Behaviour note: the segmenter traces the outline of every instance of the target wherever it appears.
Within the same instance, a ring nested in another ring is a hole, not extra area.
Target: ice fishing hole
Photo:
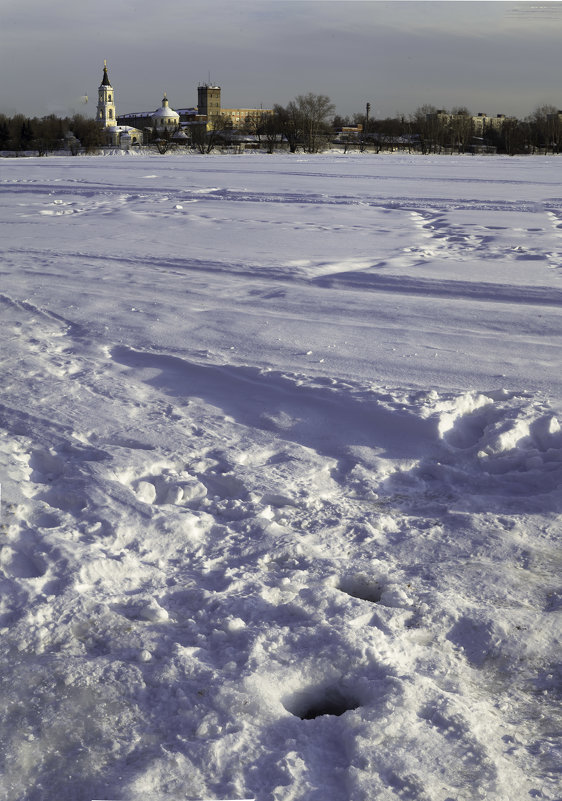
[[[297,693],[285,704],[285,708],[294,715],[304,720],[309,720],[326,715],[341,716],[346,712],[358,708],[361,704],[357,697],[339,686],[315,688]]]
[[[382,597],[383,587],[380,583],[370,578],[363,574],[359,574],[352,576],[348,576],[341,579],[337,589],[353,597],[374,603],[380,602]]]

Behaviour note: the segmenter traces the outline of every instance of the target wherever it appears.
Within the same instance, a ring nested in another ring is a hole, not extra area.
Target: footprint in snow
[[[36,555],[29,555],[8,545],[0,547],[0,566],[5,575],[10,578],[30,579],[42,577],[46,572],[47,568],[43,559]]]

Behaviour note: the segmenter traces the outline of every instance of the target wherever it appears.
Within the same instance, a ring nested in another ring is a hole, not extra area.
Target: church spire
[[[107,63],[104,59],[103,79],[98,89],[97,120],[104,127],[116,126],[116,117],[115,94],[108,77],[107,68]]]
[[[107,67],[107,63],[104,59],[103,77],[102,81],[101,86],[111,86],[108,76]]]

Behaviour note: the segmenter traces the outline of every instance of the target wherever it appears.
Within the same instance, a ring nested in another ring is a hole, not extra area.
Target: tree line
[[[405,150],[425,153],[466,152],[479,148],[510,155],[541,152],[558,153],[562,151],[562,118],[555,106],[541,105],[524,120],[509,118],[485,122],[481,130],[476,130],[472,114],[464,107],[453,108],[450,112],[426,105],[420,107],[411,115],[397,115],[383,119],[369,118],[368,111],[345,117],[336,114],[334,105],[328,96],[309,93],[298,96],[285,106],[276,104],[271,111],[249,115],[240,129],[234,130],[231,119],[223,115],[213,117],[210,124],[185,126],[190,135],[184,144],[202,153],[208,153],[216,147],[249,137],[268,152],[283,148],[293,153],[299,150],[309,153],[317,153],[335,143],[347,150],[353,148],[378,152],[382,150]],[[96,121],[79,114],[63,118],[51,115],[40,118],[28,118],[19,114],[12,117],[0,114],[0,151],[36,151],[41,155],[61,149],[92,152],[105,144],[103,130]],[[174,142],[168,133],[167,140],[153,141],[163,153]]]
[[[14,151],[19,152],[33,150],[42,155],[62,149],[72,149],[77,147],[77,143],[88,152],[96,150],[104,141],[102,130],[96,121],[79,114],[70,117],[60,118],[53,114],[40,118],[29,118],[17,113],[12,118],[0,113],[0,151]]]
[[[345,117],[335,114],[335,107],[328,96],[308,94],[296,98],[286,106],[275,105],[272,112],[247,118],[240,132],[252,136],[270,152],[280,147],[288,148],[292,153],[301,148],[304,152],[314,153],[336,143],[346,150],[353,148],[378,152],[385,150],[402,150],[425,153],[463,153],[478,150],[507,154],[562,153],[562,117],[555,106],[541,105],[524,120],[508,117],[485,120],[480,130],[476,129],[473,117],[466,107],[456,107],[449,111],[426,105],[420,107],[411,115],[398,115],[381,119],[370,119],[367,112]],[[208,133],[207,143],[216,141],[217,133],[223,135],[233,127],[229,119],[216,119],[212,132]]]
[[[354,115],[351,122],[365,125],[364,137],[376,148],[392,149],[397,146],[417,150],[423,153],[462,153],[482,149],[509,155],[541,153],[560,153],[562,149],[562,121],[556,107],[549,105],[538,106],[529,116],[522,120],[511,117],[493,119],[485,118],[480,129],[477,128],[473,117],[466,107],[456,107],[450,110],[437,110],[434,106],[423,105],[410,116],[399,115],[381,120],[366,120],[365,115]],[[338,124],[350,122],[346,119],[338,118]]]
[[[270,153],[281,147],[288,148],[293,154],[299,148],[308,153],[316,153],[325,148],[333,137],[333,129],[331,118],[335,111],[335,106],[327,96],[310,94],[298,96],[286,106],[275,105],[272,111],[248,115],[239,129],[235,129],[229,116],[220,114],[213,116],[208,124],[200,123],[192,123],[185,127],[189,132],[189,144],[200,153],[209,153],[217,146],[225,144],[234,144],[237,140],[252,137],[258,145],[266,148]],[[162,153],[173,143],[173,132],[159,133],[148,131],[148,142],[153,141]]]

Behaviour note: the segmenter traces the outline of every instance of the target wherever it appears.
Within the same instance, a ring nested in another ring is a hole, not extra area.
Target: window
[[[112,119],[113,117],[113,110],[111,109],[109,109],[109,119]]]

